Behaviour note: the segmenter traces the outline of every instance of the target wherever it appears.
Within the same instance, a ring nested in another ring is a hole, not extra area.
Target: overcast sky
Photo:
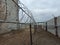
[[[45,21],[50,19],[53,18],[53,15],[58,16],[60,15],[60,0],[19,0],[24,4],[30,9],[33,14],[34,17],[36,21]]]

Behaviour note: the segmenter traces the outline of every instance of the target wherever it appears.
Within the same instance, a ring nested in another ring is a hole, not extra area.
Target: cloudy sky
[[[30,9],[33,14],[34,17],[36,21],[45,21],[50,19],[54,17],[55,16],[59,16],[60,14],[60,0],[19,0],[24,4]]]

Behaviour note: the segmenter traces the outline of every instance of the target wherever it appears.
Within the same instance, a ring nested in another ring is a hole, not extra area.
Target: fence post
[[[56,35],[58,38],[58,32],[57,21],[57,17],[54,17],[55,27],[56,31]]]
[[[32,35],[31,24],[30,25],[30,44],[32,45]]]
[[[48,31],[47,26],[47,21],[46,24],[46,31]]]

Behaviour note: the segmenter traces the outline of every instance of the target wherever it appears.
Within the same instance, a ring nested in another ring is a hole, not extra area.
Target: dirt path
[[[29,32],[28,31],[25,31],[21,32],[16,32],[12,34],[12,33],[7,34],[2,36],[0,39],[1,39],[0,44],[1,45],[29,45],[29,38],[30,40],[29,36]],[[2,39],[2,37],[3,37],[3,38]]]
[[[21,31],[23,32],[16,31],[18,32],[15,31],[13,32],[12,32],[8,34],[6,34],[2,36],[0,36],[0,45],[30,45],[30,40],[29,31]],[[37,33],[33,34],[33,45],[60,45],[60,39],[59,39],[53,35],[45,31],[41,30],[40,32],[35,32]]]
[[[41,32],[36,32],[35,36],[34,34],[33,37],[33,45],[60,45],[60,39],[55,36],[52,34],[43,30],[39,31]]]

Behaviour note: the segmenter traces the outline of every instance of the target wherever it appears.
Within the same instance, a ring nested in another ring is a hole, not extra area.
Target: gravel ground
[[[25,30],[27,31],[20,31],[22,32],[18,31],[13,31],[7,34],[1,35],[0,38],[0,45],[30,45],[30,38],[29,33],[30,35],[29,31]],[[60,39],[53,35],[45,31],[41,30],[40,32],[35,32],[33,35],[33,45],[60,45]]]

